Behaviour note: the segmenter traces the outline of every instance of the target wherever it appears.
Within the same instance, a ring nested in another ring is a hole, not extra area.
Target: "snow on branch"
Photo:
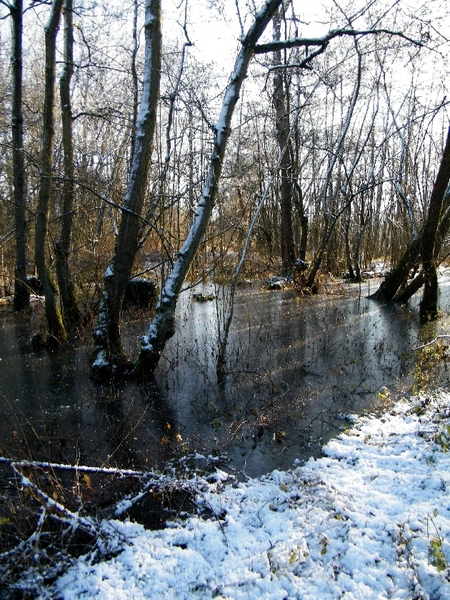
[[[436,336],[434,339],[427,343],[413,348],[414,351],[420,350],[430,346],[442,339],[450,339],[450,335],[444,334],[443,334]]]
[[[335,38],[344,36],[359,37],[370,35],[377,35],[384,34],[401,38],[416,46],[424,46],[421,42],[410,37],[401,32],[383,28],[378,29],[358,30],[349,28],[332,30],[323,37],[315,38],[304,38],[298,37],[285,40],[278,40],[262,44],[256,45],[254,50],[255,54],[263,54],[279,50],[300,47],[319,47],[319,49],[314,55],[321,53],[325,50],[330,41]]]

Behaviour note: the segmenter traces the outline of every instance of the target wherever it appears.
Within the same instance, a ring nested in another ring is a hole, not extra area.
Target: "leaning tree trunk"
[[[46,263],[45,249],[47,236],[49,203],[51,195],[52,177],[52,156],[54,136],[54,102],[56,37],[58,31],[63,0],[53,0],[49,19],[45,27],[45,87],[42,144],[40,184],[35,237],[35,261],[39,277],[44,288],[45,306],[49,336],[49,343],[62,343],[66,338],[66,332],[56,299],[56,287]]]
[[[418,235],[412,239],[396,266],[381,284],[379,288],[370,298],[382,301],[390,301],[394,299],[405,302],[408,298],[406,294],[397,291],[406,286],[410,270],[419,266],[421,257],[424,265],[424,283],[427,277],[425,273],[425,261],[427,265],[430,288],[427,292],[426,303],[430,302],[430,308],[433,312],[432,304],[434,304],[433,297],[437,297],[436,281],[433,274],[436,268],[436,258],[435,246],[440,234],[439,221],[443,206],[447,209],[446,202],[450,197],[445,194],[450,178],[450,135],[448,135],[443,157],[430,200],[430,206],[426,223]],[[410,292],[415,288],[411,287]]]
[[[65,23],[64,36],[64,64],[60,79],[60,91],[62,122],[62,138],[64,153],[64,174],[62,223],[60,236],[55,245],[56,268],[64,318],[65,323],[69,326],[76,325],[80,320],[80,312],[78,307],[74,285],[69,265],[69,257],[71,241],[74,205],[74,160],[72,126],[72,116],[70,90],[73,67],[73,12],[72,0],[64,0],[64,19]]]
[[[149,376],[154,372],[166,343],[174,335],[175,311],[179,292],[208,224],[217,196],[226,148],[231,130],[231,121],[256,43],[266,28],[282,0],[268,0],[257,16],[246,35],[241,39],[242,47],[238,55],[224,98],[218,122],[215,129],[216,133],[206,182],[198,204],[192,225],[171,272],[163,288],[156,310],[156,314],[149,328],[147,335],[142,338],[140,352],[136,367],[137,373],[143,377]]]
[[[423,322],[432,319],[436,319],[438,314],[438,283],[435,252],[435,247],[438,228],[440,218],[445,194],[450,178],[450,126],[447,133],[447,138],[443,156],[438,174],[432,192],[427,219],[421,240],[421,252],[424,280],[424,288],[422,300],[420,304],[420,317]]]
[[[124,373],[133,367],[123,349],[120,334],[120,316],[126,286],[131,275],[133,264],[139,244],[139,235],[142,209],[145,196],[156,121],[157,104],[159,95],[161,63],[161,0],[146,0],[145,11],[145,36],[146,44],[144,70],[144,79],[140,109],[136,122],[136,132],[133,144],[134,150],[130,170],[128,186],[126,191],[119,230],[112,261],[105,274],[104,287],[99,310],[97,325],[94,332],[94,351],[91,372],[94,377],[108,377],[113,373]]]
[[[393,301],[400,304],[406,303],[424,284],[424,276],[423,271],[420,271],[405,287],[401,288],[399,292],[394,296]]]
[[[416,237],[411,240],[402,256],[395,267],[386,277],[376,292],[368,297],[372,299],[387,302],[393,300],[399,289],[406,285],[410,271],[419,264],[420,253],[421,233]]]
[[[444,203],[443,214],[439,223],[434,250],[434,258],[437,263],[439,262],[439,254],[444,240],[450,225],[450,189],[448,186],[444,198]],[[394,302],[403,303],[407,302],[424,284],[424,274],[422,270],[414,279],[410,282],[397,294],[393,298]]]
[[[27,278],[26,268],[27,264],[26,241],[26,186],[23,147],[22,82],[23,78],[22,51],[23,23],[23,0],[15,0],[14,4],[10,6],[12,21],[12,46],[11,55],[12,77],[12,105],[11,109],[12,117],[13,174],[14,188],[16,252],[14,297],[14,310],[21,310],[29,306],[30,292],[26,282]]]

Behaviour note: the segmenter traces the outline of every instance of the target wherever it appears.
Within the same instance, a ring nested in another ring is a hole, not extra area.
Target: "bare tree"
[[[193,223],[171,272],[163,288],[156,310],[156,314],[147,333],[142,339],[141,348],[137,365],[138,372],[142,377],[151,376],[159,360],[166,343],[174,334],[175,311],[179,292],[209,222],[217,196],[227,144],[231,131],[231,121],[249,65],[254,53],[256,45],[282,0],[267,0],[263,7],[255,17],[251,26],[241,41],[241,49],[238,55],[225,93],[219,118],[215,128],[216,132],[206,182],[200,199],[198,203]]]
[[[45,309],[50,337],[49,342],[61,343],[66,340],[67,335],[60,311],[57,304],[56,287],[47,265],[46,254],[46,247],[48,224],[49,205],[52,192],[52,167],[54,132],[54,101],[56,50],[56,39],[59,26],[63,0],[52,0],[50,15],[45,27],[45,87],[40,175],[40,183],[38,209],[36,222],[35,243],[35,264],[44,290],[45,300]]]
[[[286,70],[281,68],[285,62],[282,58],[282,50],[278,49],[274,52],[273,91],[273,102],[276,119],[276,133],[277,141],[280,151],[284,149],[288,142],[288,151],[283,151],[279,169],[280,185],[281,236],[281,249],[282,269],[287,275],[292,269],[296,260],[295,252],[292,219],[293,193],[292,177],[293,173],[292,156],[292,149],[289,136],[290,125],[289,120],[289,108],[287,104],[289,93],[286,83]],[[278,9],[273,18],[273,37],[275,41],[280,41],[281,37],[282,10]]]
[[[421,231],[411,240],[401,258],[379,288],[371,297],[378,300],[387,301],[394,299],[399,289],[406,285],[411,269],[417,266],[422,260],[423,272],[416,279],[415,284],[409,286],[407,294],[403,291],[398,297],[399,300],[405,301],[425,283],[424,294],[420,309],[421,319],[426,320],[436,318],[437,314],[437,295],[438,289],[436,268],[437,252],[448,227],[448,204],[450,197],[446,192],[450,179],[450,129],[449,129],[441,163],[433,188],[429,203],[427,218]],[[445,225],[440,227],[440,223]]]
[[[438,314],[438,283],[436,263],[436,254],[435,250],[437,233],[442,212],[445,193],[450,179],[450,127],[447,134],[447,138],[442,160],[430,200],[427,218],[422,235],[421,248],[421,253],[422,265],[424,276],[424,287],[422,300],[420,306],[420,316],[422,321],[426,321],[432,319],[436,319]]]
[[[361,36],[383,33],[405,37],[403,34],[376,28],[363,31],[347,28],[332,31],[324,37],[315,39],[297,38],[266,43],[258,45],[258,41],[282,1],[268,0],[255,17],[252,25],[241,41],[242,45],[226,90],[219,119],[215,127],[216,133],[210,162],[209,171],[203,192],[198,204],[193,224],[174,264],[173,269],[164,286],[156,310],[156,314],[147,333],[142,339],[140,352],[136,368],[138,373],[143,377],[151,375],[156,367],[166,343],[174,334],[176,303],[184,280],[207,227],[217,196],[219,183],[233,114],[248,67],[253,54],[263,54],[285,48],[302,47],[316,47],[316,50],[306,55],[297,66],[304,67],[317,56],[325,51],[330,41],[336,37],[349,36],[354,38],[358,62],[358,75],[355,83],[351,102],[340,134],[329,160],[328,172],[331,176],[349,127],[360,88],[361,62],[357,39]],[[312,286],[330,235],[339,214],[333,216],[326,205],[329,184],[325,184],[322,193],[325,211],[329,221],[329,226],[323,238],[323,243],[314,263],[308,278],[308,285]]]
[[[125,289],[131,274],[133,264],[139,244],[139,235],[142,209],[145,196],[156,121],[156,112],[159,93],[161,61],[161,0],[146,0],[145,9],[145,38],[146,42],[143,85],[140,108],[136,122],[136,131],[128,185],[124,200],[119,231],[112,260],[105,274],[103,291],[97,323],[94,333],[94,357],[91,370],[94,377],[110,376],[112,372],[124,373],[132,367],[123,350],[120,332],[120,316]]]
[[[217,357],[216,362],[216,370],[217,380],[219,384],[225,383],[226,369],[226,357],[229,334],[234,312],[234,301],[238,279],[246,258],[255,225],[272,187],[274,183],[274,176],[269,178],[261,196],[248,228],[245,241],[242,249],[240,259],[234,271],[233,277],[230,282],[229,293],[225,306],[225,313],[223,326],[219,333],[219,340]],[[294,115],[294,122],[286,133],[284,140],[284,146],[280,148],[278,158],[274,170],[275,174],[284,162],[284,155],[289,151],[291,139],[296,128],[296,124],[300,110],[299,107]]]
[[[447,256],[441,256],[441,250],[450,225],[450,186],[448,186],[443,199],[442,215],[439,223],[434,246],[434,261],[438,264]],[[406,303],[424,284],[424,272],[422,268],[415,276],[412,280],[404,283],[392,300],[398,303]],[[418,269],[420,261],[420,256],[417,250],[416,259],[413,265],[414,270]],[[411,247],[416,248],[417,238],[408,245],[409,250]],[[431,318],[424,314],[424,320],[427,321]],[[401,260],[393,271],[395,272],[401,262]]]
[[[12,22],[11,62],[12,80],[11,116],[13,169],[15,220],[16,258],[14,273],[15,284],[14,291],[14,310],[21,310],[29,306],[30,291],[27,282],[27,255],[26,196],[26,178],[24,160],[24,146],[23,142],[24,130],[22,105],[23,101],[23,20],[23,0],[16,0],[10,4],[2,2],[10,11]]]
[[[332,176],[336,166],[339,162],[349,128],[353,117],[361,86],[362,66],[362,55],[355,40],[355,49],[357,60],[357,65],[356,76],[350,102],[341,129],[333,148],[330,149],[326,174],[321,194],[321,199],[324,222],[324,229],[318,252],[316,253],[306,280],[306,287],[312,288],[321,265],[332,234],[338,220],[351,201],[351,199],[345,201],[343,206],[333,210],[332,204],[330,200],[330,187]]]
[[[63,68],[60,78],[60,91],[62,122],[62,140],[64,152],[63,212],[60,237],[55,244],[56,267],[65,323],[69,326],[77,324],[80,320],[80,313],[77,303],[75,289],[69,265],[74,209],[74,160],[71,99],[71,81],[73,70],[73,11],[72,0],[64,0],[64,59]]]

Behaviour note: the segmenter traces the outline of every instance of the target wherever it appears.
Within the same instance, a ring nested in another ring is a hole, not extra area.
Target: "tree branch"
[[[317,49],[313,52],[309,54],[304,59],[299,62],[295,63],[275,65],[270,67],[269,71],[272,71],[280,69],[293,68],[300,68],[311,69],[309,63],[316,57],[324,52],[327,49],[329,41],[325,42]]]
[[[431,345],[442,339],[449,339],[450,335],[445,334],[441,334],[429,342],[425,344],[412,348],[413,351],[415,351],[423,349],[430,346]]]
[[[255,46],[254,54],[262,54],[279,50],[300,47],[318,46],[323,48],[322,52],[331,40],[337,37],[341,37],[345,36],[356,37],[370,35],[388,34],[387,35],[399,37],[417,46],[424,46],[421,42],[413,39],[401,32],[393,31],[383,28],[379,29],[359,30],[345,28],[341,29],[332,30],[324,36],[319,38],[293,38],[286,40],[275,41]]]

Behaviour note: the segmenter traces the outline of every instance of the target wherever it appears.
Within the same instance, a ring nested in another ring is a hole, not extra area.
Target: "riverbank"
[[[402,400],[382,416],[356,418],[353,428],[325,445],[323,458],[309,460],[306,464],[285,472],[275,471],[268,476],[238,484],[230,481],[228,475],[218,469],[214,478],[194,478],[191,482],[198,491],[198,502],[213,511],[214,518],[191,517],[160,531],[148,531],[133,522],[108,522],[109,531],[116,536],[118,551],[117,557],[97,562],[93,556],[84,556],[41,597],[57,597],[66,600],[85,598],[107,599],[132,598],[277,598],[328,599],[341,598],[364,599],[399,598],[450,599],[450,463],[447,450],[450,446],[450,395],[444,390],[432,395]]]

